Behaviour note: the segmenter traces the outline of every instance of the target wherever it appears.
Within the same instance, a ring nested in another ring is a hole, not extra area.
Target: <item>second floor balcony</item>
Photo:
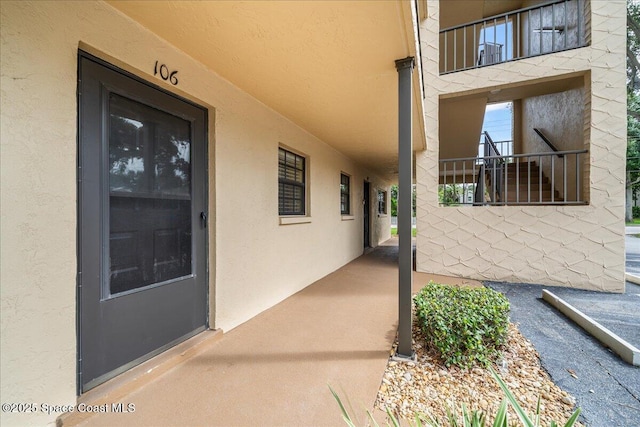
[[[441,26],[450,25],[440,31],[440,74],[444,74],[497,64],[505,62],[587,46],[587,23],[585,9],[586,0],[558,0],[515,9],[523,5],[525,1],[511,1],[491,2],[487,1],[459,2],[441,2]],[[485,16],[489,13],[497,12],[501,13]],[[479,15],[483,18],[471,20]],[[459,23],[463,19],[469,22]]]

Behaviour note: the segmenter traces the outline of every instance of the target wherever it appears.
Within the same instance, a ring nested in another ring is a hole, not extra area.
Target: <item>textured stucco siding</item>
[[[1,204],[0,278],[1,286],[1,399],[3,403],[70,404],[76,403],[76,339],[77,115],[77,56],[79,46],[149,81],[209,108],[209,273],[211,325],[228,331],[362,254],[363,250],[363,181],[371,181],[373,213],[376,188],[389,189],[388,183],[216,74],[104,2],[84,2],[1,1],[1,11]],[[278,145],[287,145],[309,157],[309,224],[280,225],[278,213]],[[18,414],[2,412],[0,422],[4,427],[53,424],[59,413]],[[340,217],[340,172],[352,175],[352,219]],[[153,65],[157,59],[180,71],[177,88],[153,76]],[[371,214],[372,246],[390,237],[389,218]]]
[[[594,1],[587,5],[586,21],[592,29],[587,38],[592,43],[588,47],[462,72],[440,76],[438,72],[438,22],[440,1],[429,1],[429,19],[423,22],[421,30],[423,59],[427,94],[434,94],[425,99],[425,119],[428,138],[427,151],[417,153],[417,267],[419,271],[489,280],[529,282],[598,290],[619,292],[624,290],[624,181],[626,146],[625,46],[626,5],[624,1]],[[437,190],[438,168],[438,119],[439,99],[480,92],[490,89],[518,86],[527,82],[557,79],[576,74],[584,76],[585,105],[584,124],[585,145],[589,150],[589,164],[583,172],[589,186],[586,196],[589,206],[492,207],[439,207]]]
[[[534,128],[539,128],[559,151],[578,150],[588,148],[584,142],[584,91],[581,87],[563,92],[522,99],[522,138],[523,153],[542,153],[551,151],[550,147],[535,133]],[[585,160],[589,161],[587,155],[568,155],[562,158],[556,156],[552,158],[540,159],[533,158],[542,169],[545,176],[551,179],[552,164],[554,171],[555,187],[563,201],[576,201],[576,172],[582,171]],[[564,194],[564,181],[566,177],[567,194]],[[580,187],[580,197],[585,194]],[[578,160],[578,171],[576,171],[576,160]]]

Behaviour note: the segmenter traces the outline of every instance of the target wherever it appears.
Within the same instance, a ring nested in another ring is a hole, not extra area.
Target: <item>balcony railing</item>
[[[585,46],[584,15],[584,0],[560,0],[513,11],[468,23],[440,30],[440,73],[443,74],[491,65],[524,58],[557,52]]]
[[[571,150],[567,151],[509,155],[498,155],[440,160],[440,205],[472,205],[476,206],[489,205],[582,205],[587,203],[583,197],[582,184],[582,173],[584,156],[589,150]]]
[[[497,150],[498,153],[494,155],[499,155],[503,153],[507,155],[513,153],[513,140],[505,140],[503,141],[497,141],[493,142],[493,144]],[[480,157],[482,154],[486,148],[485,147],[487,143],[482,140],[479,145],[479,150],[478,150]],[[481,156],[478,161],[480,162],[483,160]],[[487,155],[489,154],[485,154],[485,156]]]

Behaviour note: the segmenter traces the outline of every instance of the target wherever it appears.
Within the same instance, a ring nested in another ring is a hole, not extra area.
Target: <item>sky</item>
[[[487,131],[494,142],[504,141],[508,141],[512,140],[512,103],[510,102],[502,103],[488,104],[486,109],[482,131]],[[505,152],[509,150],[501,150],[501,154],[513,154],[510,152]]]
[[[489,24],[480,34],[479,49],[482,49],[482,44],[486,41],[488,43],[496,43],[502,45],[502,60],[513,59],[513,43],[505,43],[505,36],[511,41],[513,37],[512,32],[512,24],[509,22],[506,29],[506,35],[505,32],[505,25],[504,23],[494,26]]]

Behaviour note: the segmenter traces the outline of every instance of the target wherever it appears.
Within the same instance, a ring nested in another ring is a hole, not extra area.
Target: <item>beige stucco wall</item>
[[[439,138],[440,144],[439,159],[448,159],[468,157],[475,157],[478,153],[478,145],[483,125],[487,101],[486,97],[476,98],[458,100],[454,99],[443,100],[439,106]]]
[[[534,128],[540,129],[559,151],[579,150],[589,147],[585,145],[584,125],[585,119],[584,108],[584,88],[577,88],[563,92],[522,99],[522,135],[523,153],[543,153],[551,151],[550,147],[535,133]],[[589,158],[584,155],[578,158],[574,155],[567,155],[566,158],[553,157],[553,165],[555,181],[555,188],[565,201],[576,201],[576,161],[578,161],[579,171],[584,169],[582,164]],[[542,161],[542,168],[545,176],[551,178],[552,163],[551,158],[547,158]],[[566,173],[567,195],[564,194],[565,165]],[[581,197],[585,194],[581,187],[580,192]]]
[[[540,128],[556,147],[560,150],[575,150],[584,148],[584,88],[577,88],[563,92],[522,99],[523,142],[524,152],[548,152],[549,148],[535,132],[533,128]]]
[[[76,185],[77,125],[76,96],[77,52],[80,45],[146,79],[189,98],[209,108],[210,212],[214,226],[210,228],[210,272],[212,324],[227,331],[360,255],[363,251],[362,192],[365,178],[371,182],[372,189],[389,187],[389,183],[360,168],[357,164],[181,52],[102,2],[2,2],[1,7],[1,271],[1,401],[8,402],[71,404],[76,402]],[[309,159],[310,223],[281,225],[277,212],[277,150],[280,143],[304,153]],[[42,425],[53,422],[58,414],[15,414],[2,412],[1,425]],[[345,219],[340,216],[339,180],[341,171],[352,175],[353,218]],[[174,87],[153,76],[153,65],[157,59],[179,71],[179,85]],[[373,245],[389,238],[389,218],[372,215]]]
[[[621,292],[624,288],[624,180],[626,140],[625,55],[625,1],[593,1],[588,8],[587,22],[592,26],[591,46],[479,69],[438,76],[438,22],[440,1],[429,1],[428,19],[422,23],[421,36],[423,65],[427,93],[448,97],[516,86],[533,79],[556,79],[572,72],[582,72],[590,77],[585,83],[585,143],[589,149],[590,165],[585,172],[590,184],[589,206],[543,207],[439,207],[437,194],[438,154],[438,96],[428,96],[425,100],[428,147],[425,152],[417,153],[417,268],[421,271],[490,280],[527,282]]]

